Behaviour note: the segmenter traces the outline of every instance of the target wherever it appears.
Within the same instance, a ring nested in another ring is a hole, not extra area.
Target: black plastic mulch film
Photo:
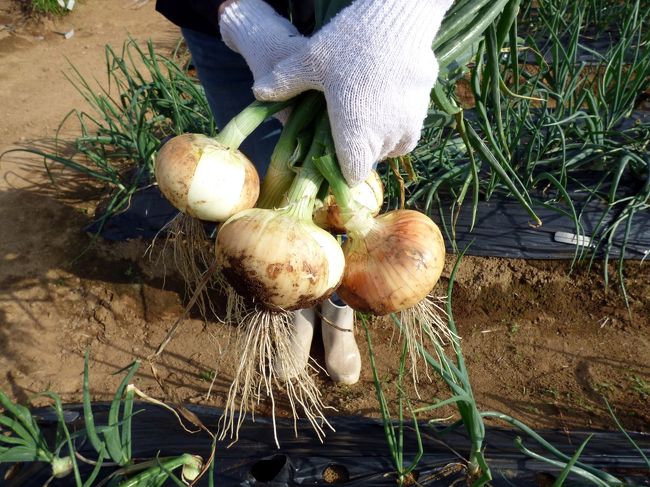
[[[534,205],[533,208],[544,224],[536,229],[530,225],[531,219],[517,201],[495,199],[479,202],[474,229],[471,228],[471,204],[464,205],[456,221],[454,237],[457,249],[468,249],[467,254],[472,255],[532,259],[572,259],[577,251],[593,252],[602,256],[604,246],[592,235],[597,228],[605,229],[612,220],[618,216],[617,211],[610,211],[606,218],[601,219],[608,207],[604,204],[593,201],[586,204],[574,203],[580,216],[581,230],[577,231],[573,220],[565,214],[541,205]],[[100,235],[107,240],[118,241],[138,238],[151,239],[178,213],[163,197],[155,185],[135,193],[127,210],[108,218],[101,227],[97,222],[86,229],[92,233],[100,231]],[[624,255],[625,259],[645,259],[650,253],[650,211],[637,212],[634,216]],[[452,250],[450,201],[441,204],[442,211],[432,210],[430,217],[447,232],[447,247]],[[618,258],[624,242],[625,225],[620,225],[614,236],[609,257]]]
[[[270,418],[244,421],[238,442],[231,446],[223,442],[217,443],[214,486],[258,486],[279,487],[331,485],[393,487],[397,485],[395,472],[380,421],[362,417],[334,416],[329,419],[337,432],[329,432],[321,445],[306,423],[300,421],[297,438],[294,434],[292,420],[278,419],[278,432],[281,448],[276,448]],[[581,462],[608,472],[630,485],[650,486],[650,472],[641,456],[620,432],[593,431],[589,432],[538,431],[544,438],[565,454],[572,456],[588,435],[593,435],[580,457]],[[133,457],[143,459],[188,453],[208,458],[212,439],[205,433],[190,434],[183,430],[174,416],[164,408],[136,403],[132,426]],[[516,431],[487,427],[484,454],[493,474],[492,486],[551,486],[561,469],[524,456],[515,446]],[[458,485],[466,485],[463,455],[467,455],[470,441],[462,429],[443,435],[438,434],[438,427],[422,423],[420,427],[425,452],[414,474],[416,485],[431,487]],[[4,483],[5,487],[42,486],[50,474],[49,464],[25,464]],[[191,405],[190,408],[212,432],[216,430],[221,410]],[[67,423],[73,430],[83,428],[83,406],[66,406]],[[50,409],[35,411],[46,433],[53,436],[56,426],[55,415]],[[416,454],[417,447],[412,427],[405,431],[404,456],[406,462]],[[103,403],[92,407],[97,425],[106,424],[109,406]],[[650,435],[636,433],[631,435],[646,456],[650,456]],[[95,458],[96,454],[88,441],[79,441],[76,447],[79,453],[88,458]],[[51,487],[67,487],[75,485],[73,476],[52,480]],[[594,485],[572,474],[564,486]],[[545,454],[533,441],[522,435],[524,444],[528,449]],[[93,466],[82,466],[82,479],[88,475]],[[4,478],[8,466],[0,464],[0,479]],[[107,476],[111,470],[107,467],[99,478]],[[196,485],[209,485],[206,478]]]
[[[577,230],[572,218],[561,212],[542,205],[532,205],[533,209],[542,222],[542,226],[534,227],[530,217],[517,201],[495,199],[478,203],[475,224],[471,229],[472,212],[470,203],[464,206],[457,217],[454,236],[456,248],[462,250],[466,248],[469,255],[530,259],[572,259],[578,253],[587,256],[594,252],[597,257],[603,257],[607,246],[605,231],[619,215],[619,211],[609,211],[605,204],[593,201],[585,204],[574,202],[576,212],[579,216],[581,228]],[[609,251],[609,257],[642,260],[650,256],[650,211],[636,213],[632,218],[631,230],[624,248],[626,225],[622,223],[615,231]],[[446,244],[451,248],[452,216],[448,205],[442,205],[430,217],[447,232]]]

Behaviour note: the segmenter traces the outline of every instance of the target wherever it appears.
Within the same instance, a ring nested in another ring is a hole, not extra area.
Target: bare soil
[[[91,386],[95,400],[110,399],[119,381],[118,371],[136,359],[144,359],[153,352],[182,311],[185,297],[178,279],[158,260],[145,255],[150,241],[93,242],[84,230],[102,193],[94,183],[64,169],[55,168],[53,185],[40,158],[24,152],[11,152],[0,158],[0,387],[23,403],[39,392],[52,389],[69,402],[80,401],[84,350],[91,351]],[[650,265],[628,261],[625,272],[630,305],[628,310],[615,281],[606,290],[601,268],[571,270],[568,262],[466,257],[461,264],[453,294],[453,307],[477,401],[482,409],[505,411],[537,428],[615,428],[602,400],[606,397],[627,429],[650,431]],[[159,52],[170,53],[180,32],[154,11],[154,2],[125,0],[79,2],[73,12],[60,20],[31,21],[16,10],[14,1],[0,0],[0,152],[19,147],[49,148],[61,119],[73,108],[85,108],[85,103],[63,75],[70,72],[66,57],[88,77],[104,81],[103,45],[121,46],[128,35],[140,40],[152,39]],[[222,407],[236,356],[227,346],[228,330],[214,320],[206,323],[194,313],[168,347],[157,368],[158,380],[144,363],[135,382],[149,396]],[[327,402],[341,414],[379,415],[362,327],[355,331],[363,353],[363,374],[355,386],[336,386],[321,372],[316,378]],[[395,399],[399,338],[389,321],[378,319],[370,327],[379,367],[391,400]],[[419,384],[420,399],[411,391],[415,407],[449,395],[449,391],[436,379]],[[449,274],[456,257],[450,254],[439,291],[445,295]],[[439,419],[456,420],[455,410],[448,408],[437,412]],[[312,350],[315,360],[322,358],[322,345],[316,340]],[[76,134],[74,125],[65,125],[63,135],[70,138]],[[74,36],[66,40],[61,33],[74,29]],[[208,397],[213,371],[217,376]]]

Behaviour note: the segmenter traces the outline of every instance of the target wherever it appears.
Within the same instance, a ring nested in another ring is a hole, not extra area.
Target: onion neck
[[[289,191],[288,196],[289,203],[287,210],[296,217],[301,220],[312,221],[312,216],[318,190],[322,181],[322,178],[317,171],[304,170],[307,168],[301,167]]]
[[[331,135],[328,121],[327,126],[327,135],[324,139],[324,155],[314,160],[315,166],[328,182],[340,211],[341,218],[344,226],[350,237],[364,238],[372,231],[376,223],[374,218],[369,209],[355,200],[350,188],[344,178],[341,172],[336,158],[334,144]]]
[[[321,92],[309,92],[301,99],[293,110],[282,131],[278,141],[271,156],[270,164],[260,190],[260,197],[256,206],[263,208],[271,208],[279,204],[285,194],[290,187],[295,175],[291,166],[295,159],[298,148],[298,135],[312,122],[316,115],[321,112],[324,105],[324,98]]]
[[[313,141],[301,167],[297,169],[297,174],[287,194],[287,199],[289,203],[289,211],[302,220],[307,220],[312,221],[313,207],[323,181],[323,177],[317,168],[315,162],[322,154],[325,148],[324,139],[328,126],[327,117],[321,116],[318,121],[315,130]]]
[[[267,119],[274,114],[290,105],[291,101],[279,102],[262,102],[256,100],[248,106],[226,124],[215,138],[216,141],[232,150],[237,150],[248,136]]]

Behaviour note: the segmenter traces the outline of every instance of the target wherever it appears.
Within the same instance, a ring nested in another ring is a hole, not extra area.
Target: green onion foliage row
[[[68,78],[89,106],[86,110],[72,110],[60,124],[59,132],[70,118],[76,119],[80,133],[70,148],[56,137],[62,148],[55,153],[47,153],[37,149],[24,149],[45,158],[48,172],[52,164],[60,164],[107,186],[111,195],[103,215],[104,219],[128,207],[130,199],[137,190],[152,183],[154,157],[162,141],[167,137],[188,132],[215,135],[216,129],[203,88],[178,61],[178,47],[172,57],[166,57],[156,53],[151,42],[142,46],[130,38],[118,52],[107,44],[105,51],[107,83],[96,87],[73,64]]]
[[[580,209],[591,201],[605,204],[605,213],[591,236],[598,251],[603,251],[607,263],[617,232],[626,236],[620,252],[625,252],[632,219],[636,213],[647,211],[650,192],[650,117],[631,118],[640,102],[650,92],[650,10],[644,1],[616,2],[616,6],[596,1],[561,2],[553,0],[543,0],[535,3],[522,1],[518,13],[512,1],[472,48],[473,60],[470,71],[458,69],[454,78],[441,79],[436,89],[421,141],[411,157],[418,179],[407,184],[408,204],[428,212],[451,212],[453,223],[463,205],[470,205],[475,219],[478,201],[493,198],[515,198],[530,213],[532,222],[541,224],[532,210],[533,205],[541,205],[566,215],[574,222],[576,235],[584,235]],[[396,181],[387,170],[389,208],[397,206],[399,201]],[[603,51],[594,50],[593,31],[604,21],[609,27],[596,41],[605,47]],[[465,107],[457,98],[457,80],[464,76]],[[597,252],[590,254],[583,248],[577,248],[575,259],[594,258]],[[618,265],[619,281],[623,284],[623,262],[620,258]],[[454,227],[445,229],[453,241]]]
[[[89,373],[89,357],[87,353],[84,362],[83,387],[83,398],[84,428],[71,431],[71,426],[66,421],[63,404],[59,395],[54,392],[45,392],[39,395],[50,399],[56,418],[56,433],[53,440],[47,438],[39,427],[37,419],[27,407],[14,403],[0,390],[0,463],[42,462],[51,466],[51,477],[47,483],[54,479],[72,476],[76,487],[89,487],[106,485],[120,487],[143,487],[160,486],[169,481],[181,486],[186,485],[173,472],[180,469],[183,478],[195,479],[204,471],[202,461],[197,457],[187,453],[171,457],[158,457],[151,459],[136,459],[132,457],[132,420],[140,411],[134,411],[135,388],[129,385],[139,367],[138,361],[128,367],[110,405],[107,424],[97,424],[94,417],[90,394]],[[78,454],[77,445],[83,445],[86,439],[96,452],[92,458]],[[210,476],[209,485],[213,485],[214,465],[212,461],[207,470]],[[80,467],[82,463],[93,467],[82,471]]]

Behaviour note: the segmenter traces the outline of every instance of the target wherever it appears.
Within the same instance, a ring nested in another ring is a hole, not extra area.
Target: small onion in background
[[[259,177],[253,164],[240,151],[230,149],[212,138],[201,134],[182,134],[171,139],[163,145],[156,158],[155,171],[156,180],[162,193],[178,210],[192,217],[211,222],[223,222],[236,213],[254,206],[259,194]]]
[[[370,175],[365,181],[350,189],[352,197],[361,207],[367,208],[372,215],[376,216],[379,212],[383,203],[384,194],[382,181],[379,175],[376,171],[371,171]],[[322,205],[315,209],[313,216],[314,223],[325,230],[338,234],[343,234],[346,232],[345,225],[340,209],[336,202],[334,195],[330,193],[326,197],[322,202]]]

